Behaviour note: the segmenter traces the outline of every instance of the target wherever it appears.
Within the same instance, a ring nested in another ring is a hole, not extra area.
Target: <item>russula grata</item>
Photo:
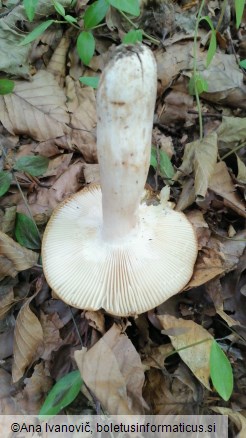
[[[139,314],[153,308],[181,290],[188,282],[192,274],[197,254],[197,244],[194,230],[184,214],[165,208],[161,204],[156,206],[140,203],[149,168],[153,119],[157,79],[155,59],[150,49],[142,45],[118,47],[102,74],[97,94],[97,144],[101,186],[91,185],[72,196],[55,209],[44,234],[42,249],[44,272],[48,282],[61,299],[72,306],[79,308],[96,310],[102,308],[109,313],[123,316]]]

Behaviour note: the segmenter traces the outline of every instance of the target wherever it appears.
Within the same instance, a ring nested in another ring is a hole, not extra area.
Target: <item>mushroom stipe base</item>
[[[90,185],[63,202],[54,212],[45,231],[43,240],[42,253],[44,272],[48,282],[57,295],[68,304],[77,308],[95,310],[102,308],[110,314],[122,316],[136,315],[149,310],[159,305],[175,294],[182,290],[191,278],[197,254],[197,244],[193,227],[183,213],[176,212],[169,208],[163,208],[162,204],[155,206],[148,206],[143,202],[139,207],[139,219],[137,225],[126,238],[115,239],[111,241],[105,240],[102,233],[103,227],[102,198],[100,186],[96,185]]]

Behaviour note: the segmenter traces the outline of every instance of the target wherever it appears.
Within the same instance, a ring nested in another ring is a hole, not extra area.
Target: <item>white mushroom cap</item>
[[[161,206],[148,206],[144,203],[140,205],[138,226],[125,238],[112,241],[105,241],[102,236],[103,221],[101,188],[96,185],[91,185],[62,203],[54,212],[44,234],[42,254],[45,275],[49,284],[61,299],[70,305],[78,308],[96,310],[102,308],[109,313],[123,316],[140,314],[159,305],[184,288],[191,276],[197,255],[197,244],[195,234],[192,226],[184,214]]]

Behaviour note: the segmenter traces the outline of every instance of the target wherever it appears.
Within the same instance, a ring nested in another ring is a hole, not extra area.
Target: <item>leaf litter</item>
[[[71,371],[78,369],[86,385],[78,396],[79,408],[73,403],[65,411],[81,414],[89,408],[95,411],[94,399],[107,413],[136,414],[144,412],[158,414],[191,414],[219,412],[229,414],[231,431],[244,437],[246,402],[241,383],[246,374],[245,361],[246,323],[245,260],[245,183],[246,179],[245,154],[246,123],[245,108],[246,87],[243,73],[231,48],[235,44],[234,50],[243,53],[242,38],[233,21],[222,17],[222,27],[217,31],[218,47],[210,66],[206,67],[207,45],[207,29],[199,26],[197,52],[199,73],[208,84],[208,90],[201,95],[201,107],[205,136],[200,140],[198,129],[198,110],[195,99],[187,92],[193,66],[193,44],[196,6],[178,0],[170,9],[169,22],[160,21],[159,10],[146,21],[144,11],[138,22],[155,38],[161,38],[155,30],[161,28],[162,45],[152,45],[158,68],[158,96],[152,142],[155,149],[155,167],[151,166],[147,183],[154,193],[169,184],[171,202],[189,218],[197,234],[199,253],[192,278],[184,291],[148,313],[124,322],[101,311],[93,312],[70,309],[53,295],[43,277],[38,248],[28,249],[27,236],[18,243],[15,239],[18,214],[32,215],[41,235],[54,208],[62,201],[88,184],[99,181],[96,147],[96,91],[78,81],[81,76],[99,76],[113,49],[127,31],[128,25],[116,9],[111,8],[106,17],[106,26],[95,30],[96,52],[87,68],[82,64],[74,47],[75,30],[68,31],[61,25],[51,26],[30,45],[18,46],[22,36],[14,27],[18,21],[24,21],[29,31],[40,24],[40,14],[49,17],[54,7],[39,1],[33,23],[29,24],[20,5],[0,19],[2,42],[1,71],[16,76],[13,93],[0,96],[1,145],[0,156],[0,330],[1,363],[0,372],[0,413],[38,413],[53,384]],[[231,362],[234,372],[234,389],[230,399],[222,404],[210,380],[210,351],[212,338],[220,340],[219,344]],[[47,157],[48,169],[34,172],[27,165],[15,168],[15,163],[25,157]],[[85,12],[88,1],[82,1],[75,6],[75,12]],[[213,2],[209,2],[207,13],[216,21]],[[61,0],[61,5],[66,8],[71,2]],[[233,31],[233,43],[229,38],[228,29]],[[169,159],[160,161],[161,152]],[[242,22],[245,27],[245,15]]]

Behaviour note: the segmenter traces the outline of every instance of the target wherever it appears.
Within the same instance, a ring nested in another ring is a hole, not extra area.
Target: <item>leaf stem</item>
[[[120,14],[136,29],[139,29],[139,26],[134,23],[122,10],[119,10]],[[155,44],[158,45],[160,44],[160,41],[149,35],[142,30],[143,35]]]
[[[202,10],[204,6],[205,0],[202,0],[198,13],[198,14],[195,27],[194,39],[193,54],[194,58],[193,65],[193,70],[194,84],[195,94],[197,106],[199,117],[199,122],[200,140],[202,140],[203,136],[203,124],[201,107],[199,93],[197,87],[196,81],[197,71],[197,48],[198,28],[202,14]]]
[[[234,153],[242,148],[246,145],[246,142],[243,143],[231,150],[220,158],[221,161],[228,157],[229,156],[233,153]]]

